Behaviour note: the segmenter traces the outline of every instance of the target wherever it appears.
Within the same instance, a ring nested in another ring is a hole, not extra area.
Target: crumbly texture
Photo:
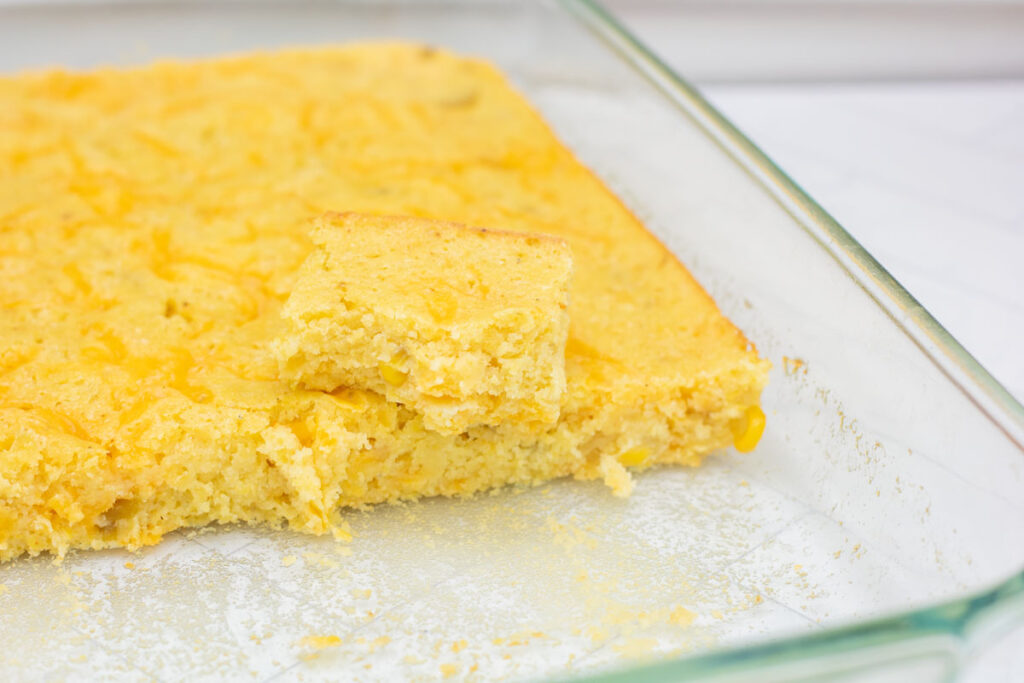
[[[697,465],[709,452],[733,443],[733,426],[758,404],[769,366],[679,263],[565,147],[492,65],[436,50],[403,44],[364,44],[80,73],[45,71],[0,78],[0,559],[47,551],[151,544],[179,527],[239,521],[283,525],[310,533],[343,532],[342,508],[426,496],[463,495],[507,484],[530,484],[557,477],[604,478],[626,492],[629,470],[659,464]],[[572,320],[565,358],[568,391],[557,424],[534,434],[506,425],[473,427],[456,436],[427,429],[420,415],[371,391],[292,389],[266,349],[281,325],[280,310],[312,248],[303,219],[338,210],[417,216],[563,237],[573,251]]]
[[[538,429],[555,424],[566,389],[564,357],[569,325],[568,294],[572,268],[571,252],[564,239],[475,228],[448,222],[418,218],[331,213],[318,219],[310,235],[316,248],[301,267],[294,287],[282,310],[286,329],[273,345],[281,377],[304,388],[332,391],[342,386],[375,391],[421,415],[427,429],[454,435],[476,425],[522,424],[526,429]]]

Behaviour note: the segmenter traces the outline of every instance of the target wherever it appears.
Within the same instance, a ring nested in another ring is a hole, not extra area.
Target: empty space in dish
[[[1,668],[8,675],[223,676],[345,678],[468,676],[522,678],[566,676],[810,632],[967,594],[1008,576],[1024,563],[1021,451],[938,368],[873,299],[767,190],[702,129],[567,14],[556,8],[446,5],[428,9],[331,4],[233,4],[113,5],[0,9],[0,67],[143,62],[157,56],[192,56],[282,45],[376,38],[416,39],[491,59],[504,69],[568,144],[676,254],[775,367],[763,400],[769,428],[754,454],[721,453],[697,469],[663,469],[640,474],[632,498],[615,499],[601,483],[561,481],[533,489],[508,489],[466,500],[433,500],[348,513],[356,538],[347,544],[280,531],[234,528],[176,534],[144,552],[78,552],[57,567],[44,557],[0,566]]]

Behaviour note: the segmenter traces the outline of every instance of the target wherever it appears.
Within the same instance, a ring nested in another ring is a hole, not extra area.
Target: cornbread
[[[305,388],[332,391],[342,386],[376,391],[420,414],[426,428],[448,434],[459,433],[472,426],[508,423],[551,425],[557,420],[565,388],[564,353],[569,326],[568,291],[572,263],[570,250],[563,240],[520,233],[492,231],[425,219],[348,214],[329,214],[319,219],[311,235],[316,248],[300,269],[291,294],[282,309],[287,329],[273,345],[282,378]]]
[[[47,551],[151,544],[178,527],[242,521],[345,536],[343,508],[426,496],[463,495],[507,484],[530,484],[558,477],[603,478],[626,494],[632,470],[663,464],[698,465],[710,451],[747,440],[769,367],[682,266],[557,139],[521,96],[488,63],[410,44],[362,44],[78,73],[48,70],[0,78],[0,559]],[[572,248],[571,325],[565,354],[566,392],[557,423],[536,433],[512,425],[476,426],[451,436],[426,428],[421,415],[374,392],[345,387],[331,392],[292,388],[266,348],[281,332],[281,310],[312,247],[303,221],[336,210],[415,216],[562,237]]]

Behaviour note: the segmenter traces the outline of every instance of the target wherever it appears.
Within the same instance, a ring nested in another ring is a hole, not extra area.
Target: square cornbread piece
[[[556,422],[565,391],[564,355],[569,326],[568,295],[573,260],[567,243],[559,238],[475,228],[453,223],[418,218],[334,213],[318,218],[310,236],[316,248],[302,266],[292,292],[282,311],[287,326],[273,347],[282,377],[303,387],[331,392],[340,386],[376,391],[420,414],[426,428],[450,435],[474,426],[518,423],[540,427]]]
[[[717,448],[753,448],[764,422],[759,403],[769,365],[677,260],[565,146],[497,70],[485,62],[411,44],[361,44],[82,72],[40,71],[0,79],[0,559],[48,551],[152,544],[174,529],[220,522],[286,525],[300,532],[344,534],[345,508],[429,496],[460,496],[511,484],[533,484],[559,477],[605,480],[619,493],[629,492],[632,472],[654,466],[695,466]],[[566,394],[556,423],[538,431],[511,424],[473,426],[458,435],[428,429],[419,413],[374,391],[342,387],[329,392],[292,386],[266,348],[281,334],[282,310],[311,251],[308,221],[339,207],[363,213],[416,216],[560,237],[572,247],[571,326],[565,354]]]

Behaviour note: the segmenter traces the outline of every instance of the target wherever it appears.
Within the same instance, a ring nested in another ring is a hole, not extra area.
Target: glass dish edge
[[[671,102],[689,116],[744,170],[754,177],[888,314],[895,323],[976,406],[1024,452],[1024,405],[1017,401],[924,307],[827,212],[692,86],[651,51],[596,0],[554,0],[662,92]],[[887,645],[922,643],[927,651],[957,659],[975,632],[991,633],[990,624],[1004,623],[1008,613],[1024,617],[1024,569],[1000,585],[956,600],[806,636],[779,639],[751,646],[729,649],[589,676],[574,677],[572,681],[657,681],[712,677],[730,678],[755,671],[776,670],[783,676],[800,672],[779,667]],[[6,5],[13,8],[29,6],[17,1]],[[42,4],[60,6],[59,0]]]
[[[699,90],[666,64],[597,0],[557,0],[559,4],[694,121],[709,136],[791,214],[809,236],[821,246],[976,407],[1024,453],[1024,408],[875,258],[820,205],[704,97]],[[574,681],[612,683],[618,681],[658,681],[709,677],[723,680],[754,671],[775,681],[815,674],[814,670],[799,670],[799,664],[832,659],[831,674],[843,673],[843,654],[873,650],[879,663],[916,655],[943,657],[951,674],[982,633],[989,639],[1024,616],[1024,568],[997,586],[957,599],[810,635],[782,639],[589,676],[573,677]]]

